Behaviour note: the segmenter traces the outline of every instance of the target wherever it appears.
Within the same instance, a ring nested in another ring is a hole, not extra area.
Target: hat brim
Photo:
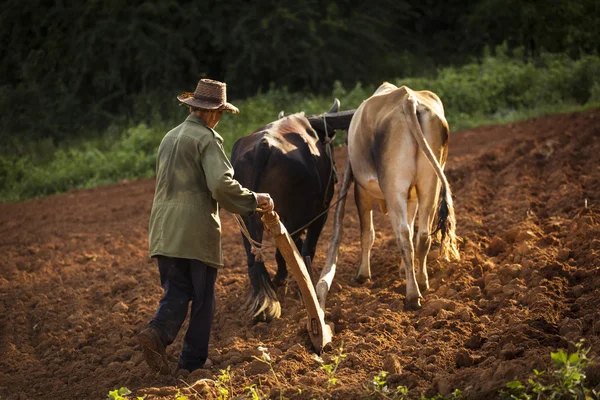
[[[177,98],[181,103],[203,109],[210,110],[217,110],[230,112],[234,114],[239,114],[239,109],[230,103],[218,103],[206,101],[195,98],[193,92],[185,92],[177,96]]]

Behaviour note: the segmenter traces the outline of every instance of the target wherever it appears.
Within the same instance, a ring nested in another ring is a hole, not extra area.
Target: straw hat
[[[185,104],[199,108],[209,110],[221,110],[230,112],[234,114],[238,114],[240,109],[227,102],[226,91],[226,85],[225,83],[209,79],[201,79],[198,83],[195,92],[185,92],[177,96],[179,101]]]

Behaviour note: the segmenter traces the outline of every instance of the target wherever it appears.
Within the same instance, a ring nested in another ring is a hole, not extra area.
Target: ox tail
[[[437,214],[437,223],[433,234],[441,232],[441,252],[443,257],[448,260],[454,259],[456,260],[460,259],[457,241],[458,239],[455,233],[456,222],[451,190],[448,182],[440,164],[434,155],[432,150],[427,142],[417,117],[417,101],[410,93],[405,97],[404,108],[404,113],[407,119],[409,129],[422,151],[429,161],[438,177],[442,183],[439,206]]]
[[[248,305],[251,311],[254,322],[263,321],[268,322],[275,318],[279,318],[281,314],[281,307],[275,290],[269,274],[264,264],[263,253],[254,254],[254,264],[250,272],[253,289],[251,297],[248,300]],[[270,154],[270,145],[267,139],[263,136],[256,144],[254,148],[254,158],[252,168],[252,175],[249,188],[256,192],[260,191],[261,178],[268,161]],[[259,213],[255,213],[255,215],[248,217],[248,227],[251,237],[255,240],[262,238],[263,228]]]
[[[244,308],[250,312],[253,323],[262,322],[269,322],[281,316],[281,306],[279,301],[278,301],[276,292],[267,271],[267,275],[263,274],[258,275],[254,278],[250,278],[256,281],[255,282],[251,282],[253,286],[252,293],[247,299]],[[264,263],[259,264],[264,268]]]

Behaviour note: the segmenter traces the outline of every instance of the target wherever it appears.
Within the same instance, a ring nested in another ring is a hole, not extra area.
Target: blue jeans
[[[215,296],[215,285],[217,270],[200,261],[196,260],[157,256],[158,265],[161,283],[164,293],[155,316],[149,325],[157,329],[165,347],[173,343],[188,312],[188,307],[190,300],[192,303],[189,320],[189,326],[185,335],[183,347],[178,363],[179,368],[186,369],[192,371],[203,366],[208,356],[208,347],[212,322],[216,303]]]

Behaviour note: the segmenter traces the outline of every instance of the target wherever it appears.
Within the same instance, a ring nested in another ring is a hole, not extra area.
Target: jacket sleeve
[[[257,206],[257,201],[255,193],[241,186],[239,182],[233,179],[234,170],[221,145],[217,138],[212,138],[201,151],[201,163],[205,174],[207,185],[212,194],[212,196],[222,207],[231,212],[242,215],[251,215],[255,210]]]

